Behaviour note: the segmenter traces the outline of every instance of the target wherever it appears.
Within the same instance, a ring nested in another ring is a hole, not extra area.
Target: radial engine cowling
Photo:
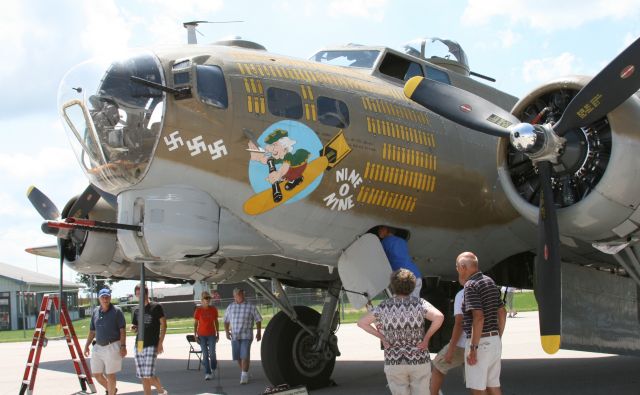
[[[114,262],[114,258],[116,250],[116,233],[111,233],[89,232],[76,230],[72,232],[70,239],[64,240],[64,252],[66,264],[76,271],[87,274],[94,274],[106,276],[122,276],[127,271],[127,267],[119,262]],[[116,211],[107,203],[101,198],[88,215],[89,219],[111,222],[115,222]],[[75,201],[75,198],[68,202],[63,211],[63,217],[67,216],[69,210]]]
[[[608,115],[586,127],[570,130],[564,137],[568,139],[558,163],[554,165],[553,172],[554,201],[558,209],[558,219],[561,234],[592,242],[623,238],[636,231],[640,225],[640,99],[637,93]],[[501,139],[498,149],[498,169],[500,181],[510,201],[523,216],[537,224],[540,196],[537,169],[527,157],[513,148],[507,139]],[[574,76],[553,81],[536,89],[516,103],[512,113],[523,121],[532,123],[537,116],[540,123],[556,122],[575,94],[589,81],[588,77]],[[594,107],[599,104],[597,97],[591,100]]]

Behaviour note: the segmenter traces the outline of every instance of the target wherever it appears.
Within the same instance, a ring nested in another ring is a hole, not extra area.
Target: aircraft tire
[[[284,312],[279,312],[271,320],[265,331],[261,346],[262,364],[266,377],[273,385],[286,384],[291,386],[304,385],[309,389],[320,388],[328,385],[335,363],[335,356],[329,361],[308,352],[314,343],[314,338],[306,332],[297,324],[290,320]],[[316,327],[320,319],[320,313],[306,306],[294,306],[295,310],[300,321],[311,327]]]

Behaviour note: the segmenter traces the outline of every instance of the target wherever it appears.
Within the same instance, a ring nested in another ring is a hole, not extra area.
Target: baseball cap
[[[100,290],[98,294],[98,297],[107,296],[111,296],[111,290],[107,288],[104,288]]]

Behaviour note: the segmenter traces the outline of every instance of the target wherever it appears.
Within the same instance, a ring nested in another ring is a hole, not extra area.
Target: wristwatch
[[[477,350],[479,347],[479,345],[475,344],[477,345],[471,344],[470,346],[470,350]]]

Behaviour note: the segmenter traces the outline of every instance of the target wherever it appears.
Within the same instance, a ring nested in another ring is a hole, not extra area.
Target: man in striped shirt
[[[471,389],[473,395],[487,394],[496,395],[501,395],[501,391],[499,379],[501,367],[501,337],[506,323],[506,310],[500,298],[500,292],[493,280],[479,271],[478,258],[472,252],[463,252],[456,258],[456,269],[459,275],[459,282],[464,283],[463,322],[464,331],[468,338],[465,350],[466,359],[465,370],[465,379],[467,388]]]

